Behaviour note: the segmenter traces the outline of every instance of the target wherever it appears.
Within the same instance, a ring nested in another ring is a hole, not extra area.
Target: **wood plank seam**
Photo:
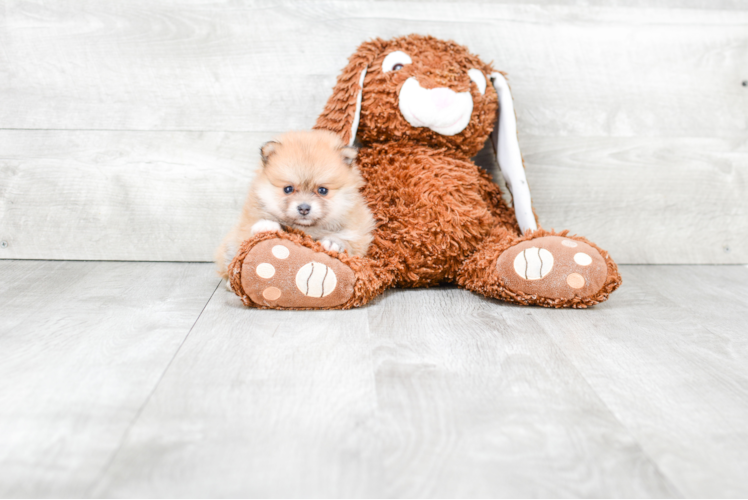
[[[219,281],[193,323],[177,348],[169,362],[166,366],[146,398],[121,436],[119,444],[115,450],[97,475],[96,480],[92,482],[87,491],[85,496],[90,498],[104,476],[114,462],[129,434],[131,430],[138,420],[147,406],[158,387],[179,353],[197,323],[223,281]]]
[[[661,468],[659,463],[647,451],[633,430],[622,421],[613,409],[606,402],[602,396],[588,380],[584,374],[578,367],[575,361],[568,356],[563,348],[548,331],[546,326],[540,322],[535,323],[542,329],[544,334],[556,348],[559,354],[567,361],[569,365],[580,377],[588,388],[597,398],[600,404],[608,411],[612,418],[622,426],[627,432],[630,438],[637,443],[640,452],[651,464],[667,481],[672,489],[678,492],[683,499],[687,496],[684,493],[676,484],[673,479]]]

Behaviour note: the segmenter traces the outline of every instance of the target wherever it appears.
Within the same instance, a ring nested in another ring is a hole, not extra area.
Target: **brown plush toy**
[[[389,287],[426,287],[446,282],[498,299],[519,304],[553,307],[587,307],[603,301],[622,283],[616,265],[606,252],[584,238],[540,229],[533,211],[517,139],[515,116],[511,96],[503,75],[458,44],[425,36],[411,35],[386,41],[377,39],[361,44],[343,71],[315,127],[336,132],[350,145],[357,136],[362,145],[357,161],[366,182],[363,192],[377,222],[373,242],[365,258],[327,251],[317,242],[300,232],[261,233],[244,242],[228,269],[232,288],[248,307],[288,309],[344,309],[361,306]],[[493,130],[499,165],[512,195],[513,209],[504,202],[499,186],[470,160],[482,147]]]

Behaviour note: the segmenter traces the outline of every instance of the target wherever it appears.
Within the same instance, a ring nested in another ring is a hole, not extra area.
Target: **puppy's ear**
[[[268,159],[269,161],[270,156],[276,152],[277,147],[281,144],[275,141],[268,141],[261,146],[260,150],[263,166],[267,165]]]
[[[350,166],[356,158],[358,153],[358,149],[354,147],[350,146],[343,146],[340,150],[344,163]]]
[[[532,209],[531,197],[518,141],[516,119],[512,96],[507,82],[503,74],[499,72],[491,73],[491,81],[497,93],[499,104],[497,121],[492,134],[493,143],[501,172],[511,193],[517,221],[522,232],[537,229],[536,219]]]
[[[362,44],[350,58],[348,64],[339,76],[335,85],[331,96],[313,128],[329,130],[338,134],[345,144],[352,145],[354,141],[360,118],[364,82],[369,64],[385,49],[385,42],[380,39],[375,39]]]

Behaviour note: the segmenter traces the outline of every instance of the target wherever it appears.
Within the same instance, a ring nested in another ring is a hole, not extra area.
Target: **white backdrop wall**
[[[516,3],[196,0],[16,1],[0,2],[0,258],[207,261],[237,215],[262,142],[285,130],[310,128],[325,102],[337,75],[359,43],[374,36],[386,38],[413,32],[455,39],[508,73],[516,103],[520,139],[536,209],[543,226],[581,233],[610,251],[619,263],[748,263],[748,61],[748,2],[655,1],[631,3],[594,1],[590,7],[572,1]]]

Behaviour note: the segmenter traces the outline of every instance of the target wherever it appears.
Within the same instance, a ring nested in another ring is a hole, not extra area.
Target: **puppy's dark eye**
[[[392,69],[393,71],[397,71],[403,68],[404,67],[403,64],[397,63],[399,64],[395,64]]]
[[[289,194],[293,193],[294,189],[293,186],[287,186],[283,188],[284,193]]]
[[[325,187],[319,187],[318,190],[317,190],[320,195],[324,196],[328,193],[328,189]]]

